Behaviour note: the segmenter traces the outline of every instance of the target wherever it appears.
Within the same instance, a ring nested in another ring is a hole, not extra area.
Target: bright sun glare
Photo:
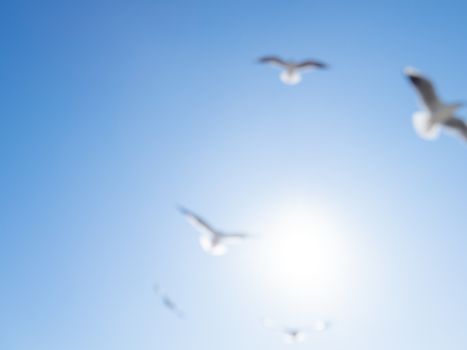
[[[321,208],[303,203],[294,203],[278,209],[274,214],[267,227],[268,237],[263,254],[263,265],[269,272],[270,283],[282,289],[311,291],[324,291],[342,286],[348,272],[348,247],[345,243],[345,236],[342,229],[337,223],[337,219]]]

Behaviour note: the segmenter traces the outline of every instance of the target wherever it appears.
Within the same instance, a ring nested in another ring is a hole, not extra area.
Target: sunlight
[[[321,290],[336,287],[342,282],[347,270],[346,261],[347,253],[341,229],[332,215],[317,206],[314,206],[300,202],[280,207],[270,222],[268,229],[269,236],[264,253],[265,264],[270,274],[269,278],[274,286],[288,289]]]

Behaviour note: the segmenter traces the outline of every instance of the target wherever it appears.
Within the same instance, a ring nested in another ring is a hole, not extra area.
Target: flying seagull
[[[264,327],[275,331],[279,332],[283,337],[284,342],[291,344],[301,343],[305,341],[309,333],[314,332],[322,332],[326,330],[330,327],[330,323],[322,320],[316,321],[314,323],[311,327],[293,327],[281,325],[277,323],[270,319],[264,319],[263,322]]]
[[[179,318],[182,319],[184,318],[184,313],[178,306],[168,295],[164,290],[157,285],[155,285],[153,289],[155,293],[159,296],[163,305],[170,311]]]
[[[200,244],[203,250],[212,255],[217,256],[223,255],[228,251],[228,246],[239,243],[249,237],[248,235],[241,233],[225,233],[218,230],[209,225],[208,223],[196,214],[185,208],[179,207],[180,212],[187,220],[201,235],[199,239]]]
[[[460,103],[444,104],[439,98],[431,81],[414,68],[408,67],[403,71],[413,85],[419,95],[423,110],[415,112],[412,119],[414,128],[419,136],[428,140],[432,140],[437,138],[442,127],[454,132],[467,141],[467,125],[463,120],[455,116],[455,112],[464,105]]]
[[[280,76],[282,82],[288,85],[295,85],[299,83],[302,79],[301,73],[317,69],[324,69],[328,67],[325,63],[313,60],[305,60],[300,62],[288,61],[276,56],[265,56],[259,59],[260,63],[272,65],[282,69]]]

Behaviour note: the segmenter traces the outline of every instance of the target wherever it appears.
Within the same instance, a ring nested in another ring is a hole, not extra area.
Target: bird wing
[[[296,68],[301,70],[318,69],[324,69],[328,68],[328,65],[322,62],[317,61],[313,60],[307,60],[295,65]]]
[[[276,56],[264,56],[259,59],[260,64],[261,63],[273,65],[282,68],[287,68],[291,65],[289,63],[280,58]]]
[[[166,295],[165,294],[162,298],[162,301],[163,305],[177,316],[180,318],[183,318],[184,313],[179,308],[176,303],[172,300]]]
[[[222,234],[220,237],[221,241],[226,244],[238,244],[249,237],[249,235],[241,233],[231,233],[229,234]]]
[[[164,306],[165,307],[177,316],[177,317],[181,318],[185,317],[184,316],[183,310],[182,312],[177,305],[160,286],[156,285],[153,286],[154,293],[158,295],[160,297],[161,301]]]
[[[467,125],[465,121],[456,117],[453,117],[444,122],[444,125],[453,131],[461,137],[466,141],[467,141]]]
[[[406,68],[404,72],[417,91],[421,98],[422,102],[427,109],[431,111],[435,109],[440,103],[440,102],[434,87],[431,81],[425,77],[419,72],[412,68]]]
[[[197,215],[189,210],[185,208],[181,207],[179,207],[179,211],[180,211],[182,215],[184,215],[189,223],[197,230],[201,233],[206,234],[212,236],[216,235],[216,232],[213,227],[210,226],[207,222]]]
[[[173,311],[177,310],[177,307],[175,303],[166,295],[165,295],[163,296],[162,297],[162,302],[166,308],[171,309],[169,310]]]

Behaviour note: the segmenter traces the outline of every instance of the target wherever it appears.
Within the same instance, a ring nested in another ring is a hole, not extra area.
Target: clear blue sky
[[[0,348],[6,350],[197,349],[283,349],[279,337],[261,327],[260,318],[266,315],[287,323],[306,324],[319,317],[333,320],[334,328],[296,347],[325,350],[467,349],[467,254],[467,148],[454,138],[444,137],[433,143],[417,138],[409,121],[417,107],[416,96],[400,71],[410,64],[429,74],[437,83],[442,96],[453,101],[467,99],[467,34],[465,1],[274,1],[101,1],[16,1],[4,1],[0,6],[0,119],[0,278]],[[177,203],[187,205],[221,228],[253,232],[260,237],[220,259],[205,255],[198,246],[196,234],[175,210]],[[275,70],[254,63],[262,54],[278,54],[291,58],[315,58],[330,63],[332,70],[306,75],[302,84],[291,88],[280,84]],[[288,237],[287,226],[302,221],[311,235],[321,235],[308,254],[302,254],[302,271],[290,280],[292,255],[273,242],[275,236]],[[163,285],[189,316],[182,322],[164,309],[151,290],[155,281]],[[325,221],[323,230],[315,223]]]

